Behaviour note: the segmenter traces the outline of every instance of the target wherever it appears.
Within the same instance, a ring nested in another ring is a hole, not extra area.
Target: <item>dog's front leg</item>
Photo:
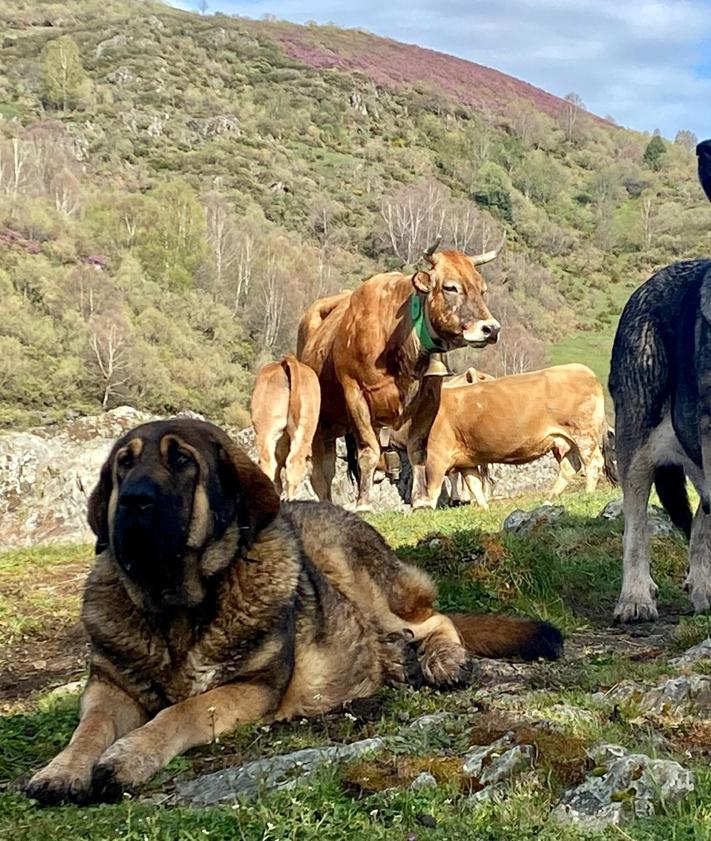
[[[80,721],[68,746],[45,767],[33,776],[26,787],[27,795],[46,805],[50,805],[64,802],[85,803],[90,799],[92,771],[95,764],[111,744],[146,721],[147,716],[142,707],[118,687],[106,681],[91,678],[82,695],[80,706]]]
[[[239,724],[254,722],[274,711],[279,699],[274,690],[264,685],[243,683],[222,686],[181,702],[165,709],[144,725],[113,744],[103,755],[94,769],[92,790],[95,799],[109,801],[117,799],[122,793],[147,780],[174,757],[195,746],[207,744]]]

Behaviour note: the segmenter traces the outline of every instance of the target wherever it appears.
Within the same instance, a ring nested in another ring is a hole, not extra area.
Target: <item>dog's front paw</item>
[[[614,622],[624,624],[635,622],[653,622],[657,620],[658,614],[656,603],[654,599],[649,597],[629,598],[621,596],[617,603],[614,613]]]
[[[32,777],[25,788],[26,795],[40,804],[50,806],[64,803],[85,804],[89,801],[91,790],[91,778],[89,772],[81,773],[69,767],[51,763]]]
[[[474,659],[463,646],[441,637],[437,634],[433,634],[423,640],[419,647],[418,657],[424,680],[429,684],[444,690],[460,688],[471,684],[475,675],[475,663]]]
[[[119,763],[101,760],[95,767],[92,774],[91,789],[92,797],[94,801],[111,803],[119,801],[125,794],[134,794],[134,785],[130,780],[123,777],[121,768]]]

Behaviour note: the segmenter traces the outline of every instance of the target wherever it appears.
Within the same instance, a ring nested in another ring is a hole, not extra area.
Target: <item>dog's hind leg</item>
[[[96,799],[110,801],[118,799],[123,792],[145,781],[176,756],[195,746],[208,744],[240,724],[258,721],[274,711],[278,702],[274,690],[264,685],[247,683],[235,683],[219,687],[176,704],[163,710],[147,723],[115,742],[101,757],[93,772],[92,783],[93,794]]]
[[[647,525],[647,507],[654,474],[654,466],[650,457],[648,443],[637,450],[622,480],[624,523],[623,552],[623,574],[622,589],[613,615],[617,622],[652,621],[657,620],[656,596],[657,588],[651,577],[650,570],[649,541]]]
[[[692,523],[689,551],[689,572],[684,584],[696,612],[702,612],[711,609],[711,515],[705,514],[700,504]]]
[[[68,746],[45,767],[32,777],[26,788],[27,795],[43,804],[50,805],[66,802],[85,803],[90,799],[92,771],[96,763],[107,748],[115,741],[146,721],[147,716],[144,710],[118,687],[101,680],[89,680],[81,699],[80,721]]]

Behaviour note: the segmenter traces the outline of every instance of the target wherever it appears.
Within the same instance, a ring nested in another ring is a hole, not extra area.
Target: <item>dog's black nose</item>
[[[146,477],[142,477],[129,482],[121,488],[119,495],[118,502],[119,506],[135,512],[145,513],[151,510],[156,506],[157,496],[157,488],[155,484]]]
[[[155,499],[142,494],[122,494],[119,498],[119,505],[128,508],[142,512],[152,509],[155,505]]]

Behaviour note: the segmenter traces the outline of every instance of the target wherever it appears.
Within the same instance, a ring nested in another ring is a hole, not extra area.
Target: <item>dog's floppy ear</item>
[[[87,518],[90,527],[97,537],[95,549],[96,555],[105,550],[109,544],[109,534],[108,511],[109,501],[112,489],[112,473],[113,451],[101,468],[99,480],[89,497]]]
[[[280,501],[272,482],[238,445],[222,441],[220,445],[220,480],[224,490],[237,504],[237,511],[242,536],[241,545],[248,547],[257,533],[271,523],[279,512]]]

